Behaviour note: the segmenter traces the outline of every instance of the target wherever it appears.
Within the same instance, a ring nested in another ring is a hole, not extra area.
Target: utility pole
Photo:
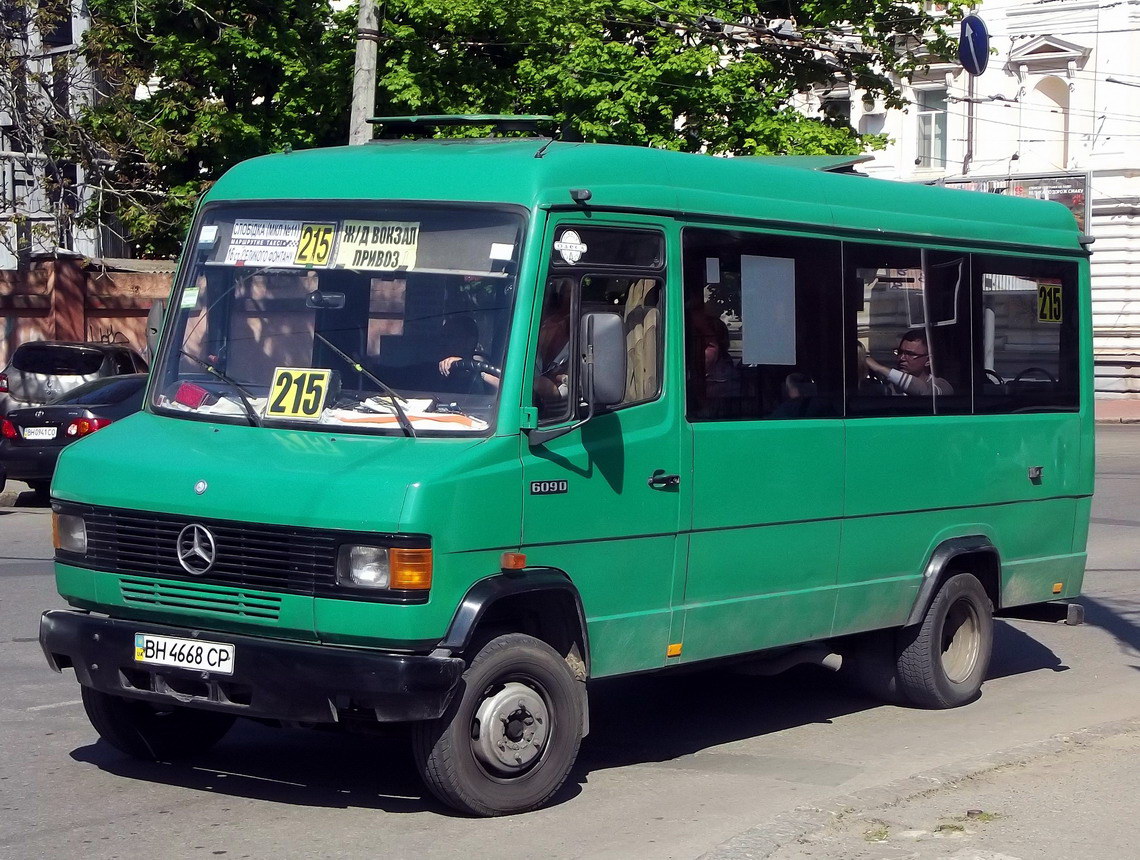
[[[359,0],[359,9],[349,139],[349,145],[366,143],[372,139],[372,126],[366,122],[374,114],[375,106],[376,72],[378,43],[380,38],[376,0]]]

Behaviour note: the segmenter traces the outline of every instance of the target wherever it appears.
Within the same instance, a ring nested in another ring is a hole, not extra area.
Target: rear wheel
[[[968,573],[953,574],[943,583],[920,624],[905,628],[899,633],[897,666],[899,690],[914,704],[930,708],[951,708],[967,703],[977,696],[987,673],[993,646],[992,605],[985,590],[976,577]]]
[[[425,784],[441,801],[464,812],[485,817],[529,811],[542,805],[561,787],[577,756],[582,733],[582,711],[579,684],[564,659],[543,641],[521,634],[508,634],[492,639],[477,654],[464,674],[461,689],[442,718],[415,725],[414,753]]]
[[[146,760],[163,760],[189,757],[207,751],[223,738],[236,719],[229,715],[178,707],[156,707],[147,702],[123,698],[82,686],[81,691],[83,705],[90,722],[102,739],[129,756]]]

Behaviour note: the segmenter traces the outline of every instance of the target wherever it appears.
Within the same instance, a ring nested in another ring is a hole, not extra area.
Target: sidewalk
[[[1095,415],[1097,423],[1135,423],[1140,424],[1140,398],[1122,399],[1099,399],[1095,399]]]
[[[746,832],[705,855],[704,860],[800,860],[1037,860],[1131,859],[1140,840],[1140,822],[1137,818],[1137,760],[1140,755],[1140,719],[1132,719],[1063,735],[1000,754],[919,775],[891,785],[835,799],[827,808],[802,807]]]

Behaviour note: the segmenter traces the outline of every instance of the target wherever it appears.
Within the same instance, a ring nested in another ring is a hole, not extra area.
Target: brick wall
[[[0,368],[5,364],[15,347],[26,341],[43,340],[126,342],[146,355],[145,325],[149,309],[155,300],[168,297],[173,273],[115,271],[94,265],[82,259],[61,259],[32,263],[25,271],[0,270]]]

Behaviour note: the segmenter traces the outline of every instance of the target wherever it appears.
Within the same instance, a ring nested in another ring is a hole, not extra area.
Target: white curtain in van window
[[[767,365],[796,365],[795,297],[795,260],[790,258],[741,255],[742,362],[746,364]]]

